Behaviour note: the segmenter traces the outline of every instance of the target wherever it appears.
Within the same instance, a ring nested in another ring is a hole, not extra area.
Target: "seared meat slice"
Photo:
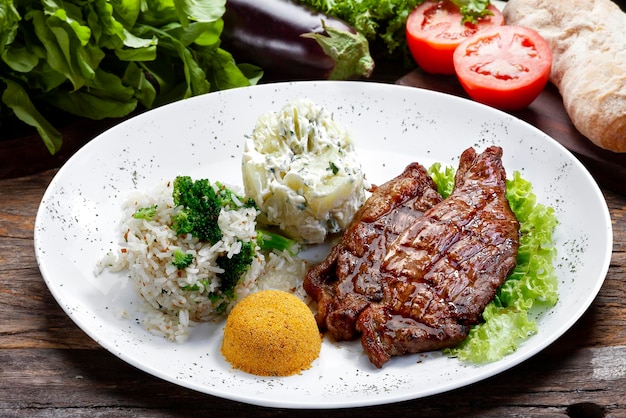
[[[380,264],[387,253],[389,245],[404,231],[412,225],[426,211],[442,200],[436,190],[436,186],[424,167],[416,163],[412,163],[397,177],[375,188],[363,207],[357,212],[351,225],[345,232],[341,240],[331,251],[328,257],[309,271],[304,281],[304,289],[319,303],[316,318],[320,329],[327,330],[337,340],[351,340],[357,338],[356,321],[361,312],[373,301],[381,301],[384,295],[383,288],[387,273],[380,268]]]
[[[462,154],[452,195],[442,202],[424,168],[416,164],[409,165],[403,174],[377,189],[361,210],[339,244],[332,251],[327,259],[309,271],[305,280],[305,289],[318,303],[318,323],[321,329],[326,328],[337,339],[355,339],[361,334],[362,346],[373,364],[380,367],[393,356],[439,349],[456,345],[466,338],[471,325],[478,323],[484,309],[515,265],[519,243],[519,225],[506,200],[505,191],[505,172],[501,161],[502,149],[491,146],[478,156],[472,147]]]
[[[490,147],[478,156],[472,147],[462,154],[452,195],[428,211],[400,235],[389,247],[380,267],[386,274],[383,300],[371,304],[359,315],[357,329],[361,332],[362,345],[372,363],[380,368],[392,356],[451,347],[463,341],[467,336],[471,325],[478,323],[485,307],[494,297],[497,289],[515,266],[519,244],[519,224],[505,197],[506,176],[501,160],[502,148]]]

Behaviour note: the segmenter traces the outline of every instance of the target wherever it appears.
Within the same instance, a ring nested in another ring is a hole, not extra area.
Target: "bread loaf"
[[[626,14],[611,0],[509,0],[503,10],[506,23],[529,27],[540,33],[550,44],[553,55],[553,63],[550,80],[559,90],[563,99],[564,106],[574,125],[581,133],[598,146],[616,152],[626,152]]]

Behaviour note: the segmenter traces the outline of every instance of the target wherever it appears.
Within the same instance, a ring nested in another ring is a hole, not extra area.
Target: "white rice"
[[[107,267],[111,271],[127,271],[130,282],[145,302],[145,306],[141,309],[144,327],[153,334],[160,335],[172,341],[183,342],[188,338],[190,327],[199,322],[212,321],[228,313],[236,303],[249,293],[268,288],[290,291],[306,300],[306,294],[302,288],[302,280],[306,270],[305,262],[289,254],[275,252],[264,254],[259,251],[244,277],[234,288],[235,296],[232,300],[224,296],[210,301],[208,294],[219,290],[220,280],[217,274],[224,272],[216,263],[217,257],[223,255],[231,256],[240,252],[242,241],[249,241],[255,237],[257,209],[240,207],[221,211],[218,222],[223,234],[222,240],[214,244],[201,242],[190,234],[178,236],[172,228],[172,217],[176,212],[172,196],[172,182],[164,182],[148,194],[134,193],[123,206],[124,212],[120,227],[121,237],[119,249],[109,252],[97,265],[97,274]],[[172,263],[175,249],[193,255],[193,262],[183,270],[178,270]],[[132,216],[137,210],[156,205],[158,210],[152,220],[137,219]]]

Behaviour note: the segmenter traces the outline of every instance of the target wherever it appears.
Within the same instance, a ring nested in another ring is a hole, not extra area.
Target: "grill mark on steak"
[[[357,338],[356,323],[358,316],[371,302],[382,300],[384,294],[383,289],[386,273],[380,269],[380,265],[391,242],[427,210],[443,199],[436,191],[436,186],[424,167],[416,163],[412,163],[397,177],[375,188],[363,207],[356,213],[352,222],[343,235],[341,240],[321,263],[309,270],[304,281],[304,287],[308,294],[316,300],[318,305],[316,317],[320,330],[326,330],[337,340],[351,340]]]
[[[324,261],[310,270],[305,279],[305,289],[318,303],[317,320],[321,330],[326,329],[336,340],[361,338],[362,345],[373,365],[380,367],[395,355],[428,351],[455,346],[467,337],[471,325],[479,322],[483,311],[515,265],[519,243],[519,224],[511,210],[505,196],[506,174],[501,162],[502,148],[490,147],[478,156],[472,147],[462,153],[455,180],[455,187],[451,196],[444,200],[434,191],[434,184],[423,167],[416,163],[409,165],[402,174],[376,189],[359,212],[339,243]]]

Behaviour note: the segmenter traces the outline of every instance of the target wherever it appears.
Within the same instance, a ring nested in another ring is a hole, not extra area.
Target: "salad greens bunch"
[[[459,345],[444,352],[467,362],[480,364],[496,361],[517,350],[518,346],[529,337],[537,332],[536,318],[544,311],[554,306],[558,300],[558,281],[554,266],[554,261],[557,254],[553,239],[553,233],[558,223],[554,209],[537,202],[530,182],[522,178],[517,170],[506,183],[506,196],[510,206],[520,224],[520,242],[516,267],[496,293],[494,300],[486,306],[482,316],[484,321],[471,328],[468,338]],[[429,172],[443,197],[447,197],[452,192],[455,170],[450,167],[443,167],[438,162],[429,167]]]
[[[237,65],[230,54],[219,46],[226,0],[0,0],[0,125],[13,116],[36,128],[50,152],[54,154],[62,145],[61,134],[46,116],[45,109],[57,109],[74,115],[95,119],[124,117],[140,106],[148,108],[212,91],[255,84],[261,76],[260,69],[247,65]]]

